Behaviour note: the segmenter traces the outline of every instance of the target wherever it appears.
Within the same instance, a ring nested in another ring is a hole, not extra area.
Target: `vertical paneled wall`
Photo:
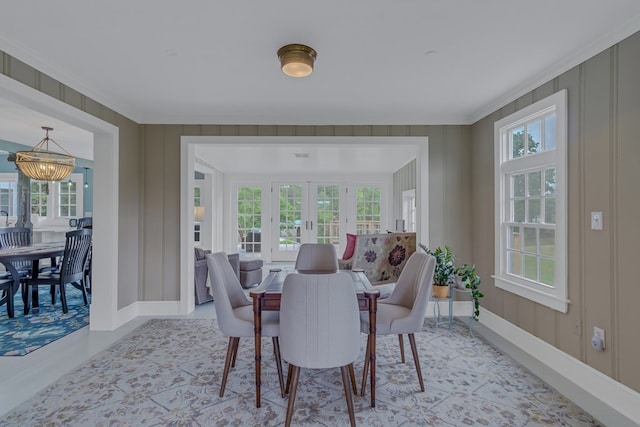
[[[483,277],[484,298],[483,305],[493,312],[635,390],[640,392],[640,371],[636,368],[640,356],[640,341],[637,326],[640,322],[640,289],[635,272],[640,234],[640,198],[637,184],[640,180],[640,57],[640,34],[635,34],[472,125],[471,184],[474,212],[472,216],[474,243],[473,256]],[[489,275],[494,271],[494,145],[493,122],[560,89],[568,90],[568,211],[568,271],[570,308],[567,314],[560,313],[494,287]],[[607,350],[598,353],[589,346],[594,325],[606,330]],[[590,216],[593,211],[603,211],[604,231],[590,229]]]
[[[416,160],[414,159],[393,174],[393,219],[403,219],[402,192],[407,190],[416,189]]]
[[[471,192],[471,154],[471,134],[469,126],[430,126],[429,143],[429,207],[430,223],[429,234],[430,240],[429,245],[433,248],[445,245],[450,246],[456,255],[456,264],[475,263],[471,256],[473,244],[472,239],[471,219],[475,212],[469,201]]]
[[[159,300],[170,301],[179,299],[179,179],[177,175],[180,168],[179,157],[180,135],[209,136],[370,136],[374,137],[399,136],[429,136],[429,181],[440,183],[436,186],[430,183],[429,196],[438,200],[434,205],[439,211],[445,206],[453,207],[456,215],[440,215],[430,219],[429,230],[435,230],[458,250],[470,252],[471,222],[463,203],[470,193],[469,156],[470,126],[331,126],[205,125],[143,125],[141,130],[142,142],[142,168],[144,192],[142,204],[144,237],[142,265],[144,278],[139,292],[141,300]]]

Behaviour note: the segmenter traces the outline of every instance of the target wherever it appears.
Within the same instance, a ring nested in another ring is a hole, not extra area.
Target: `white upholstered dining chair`
[[[253,306],[246,296],[225,252],[217,252],[206,255],[216,315],[218,326],[224,335],[229,337],[229,340],[219,396],[223,397],[230,368],[235,367],[235,364],[240,337],[254,337],[254,323]],[[262,336],[272,337],[279,382],[282,396],[284,397],[284,383],[281,363],[279,341],[280,329],[279,314],[276,310],[262,313]]]
[[[325,274],[336,273],[338,270],[338,261],[335,246],[331,244],[311,243],[305,243],[300,246],[295,265],[295,269],[300,273],[307,274]]]
[[[414,361],[420,385],[421,392],[425,390],[416,346],[414,334],[420,331],[423,325],[429,299],[431,295],[434,270],[436,261],[434,257],[422,252],[414,252],[408,260],[398,279],[396,286],[390,296],[378,302],[376,321],[376,335],[398,334],[402,361],[404,363],[403,333],[408,335]],[[365,390],[367,373],[369,368],[369,344],[367,347],[361,392],[363,396]],[[369,316],[360,315],[361,332],[368,333],[369,329]]]
[[[358,358],[360,350],[359,327],[359,311],[355,286],[351,277],[345,273],[333,274],[289,274],[285,279],[282,292],[280,310],[281,327],[280,336],[282,356],[290,365],[289,375],[287,381],[290,385],[288,406],[285,425],[290,426],[292,418],[299,376],[300,368],[322,369],[340,367],[342,375],[346,401],[351,425],[355,426],[355,419],[349,374],[353,372],[353,362]]]

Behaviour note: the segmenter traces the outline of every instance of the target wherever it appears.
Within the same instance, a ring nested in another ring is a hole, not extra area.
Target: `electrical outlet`
[[[602,343],[602,347],[604,350],[605,346],[605,331],[602,329],[594,326],[594,332],[593,336],[601,339]]]

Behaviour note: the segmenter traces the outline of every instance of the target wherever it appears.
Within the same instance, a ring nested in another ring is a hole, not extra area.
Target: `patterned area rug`
[[[255,407],[253,352],[253,339],[241,339],[236,366],[231,370],[224,398],[218,397],[227,341],[219,332],[214,320],[163,320],[150,321],[12,411],[3,418],[4,426],[154,426],[279,426],[284,424],[287,401],[280,394],[270,340],[263,340],[263,400],[261,409]],[[508,357],[478,337],[470,337],[465,324],[457,323],[450,329],[441,327],[436,331],[431,320],[426,320],[422,333],[415,334],[427,391],[421,393],[409,351],[407,363],[400,364],[397,336],[378,337],[377,406],[370,409],[368,395],[354,397],[357,424],[364,426],[544,426],[596,426],[601,425],[589,415]],[[302,369],[293,420],[293,425],[334,426],[349,425],[339,369],[311,370]],[[355,366],[358,383],[361,379],[366,336],[362,335],[362,353]]]
[[[39,302],[40,308],[38,313],[31,311],[26,317],[23,313],[24,306],[19,292],[14,296],[15,306],[15,315],[13,319],[8,318],[5,306],[0,307],[0,356],[23,356],[89,324],[89,306],[83,304],[81,291],[68,285],[66,289],[68,308],[68,313],[64,315],[58,295],[56,305],[52,305],[48,286],[39,286]]]

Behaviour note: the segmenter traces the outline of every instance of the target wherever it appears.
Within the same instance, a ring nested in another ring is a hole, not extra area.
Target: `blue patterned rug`
[[[26,317],[23,313],[24,305],[19,291],[14,297],[15,305],[15,315],[13,319],[8,318],[5,305],[0,307],[0,356],[23,356],[73,332],[89,324],[89,306],[83,304],[81,291],[71,286],[67,286],[66,290],[68,306],[68,314],[63,314],[59,294],[56,300],[56,304],[52,305],[48,286],[41,286],[39,292],[40,309],[38,313],[30,312]]]

